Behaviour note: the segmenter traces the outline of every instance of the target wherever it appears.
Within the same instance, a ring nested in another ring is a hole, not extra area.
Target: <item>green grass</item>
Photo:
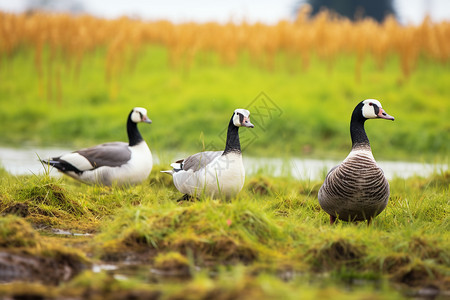
[[[87,296],[94,298],[116,295],[134,295],[143,299],[158,295],[164,299],[178,299],[188,295],[194,299],[215,297],[247,299],[257,297],[264,299],[277,298],[295,299],[300,293],[306,300],[333,294],[337,299],[386,298],[395,299],[431,285],[443,291],[449,291],[450,261],[450,235],[449,200],[450,176],[448,172],[437,173],[427,178],[392,179],[390,201],[385,211],[378,216],[371,225],[339,222],[334,226],[329,226],[327,216],[318,205],[317,192],[322,181],[297,181],[290,177],[273,178],[262,175],[255,175],[247,179],[247,183],[238,197],[229,201],[202,199],[192,202],[176,202],[180,195],[169,181],[155,172],[141,185],[121,188],[82,185],[69,178],[56,179],[47,175],[14,177],[3,171],[0,183],[0,223],[0,251],[16,251],[27,246],[38,249],[35,253],[49,257],[74,257],[51,249],[74,248],[86,254],[91,263],[107,263],[120,265],[125,261],[135,267],[130,270],[94,273],[90,271],[79,272],[76,277],[47,290],[32,285],[28,291],[34,295]],[[69,238],[52,234],[49,228],[61,228],[75,232],[91,232],[93,236]],[[18,282],[0,286],[0,294],[14,295],[25,289]],[[118,280],[113,274],[127,274],[127,278]],[[156,270],[155,278],[149,278],[149,269]]]
[[[235,65],[223,65],[215,55],[206,53],[198,57],[190,68],[168,66],[166,49],[152,45],[143,52],[134,68],[127,68],[109,81],[105,80],[105,53],[102,49],[85,56],[79,76],[75,76],[73,68],[68,61],[61,59],[55,61],[50,68],[44,66],[44,76],[40,79],[34,66],[33,53],[25,48],[10,56],[1,58],[0,79],[0,145],[12,145],[83,147],[106,141],[126,140],[125,118],[133,106],[147,107],[153,124],[149,126],[141,125],[141,131],[152,149],[162,156],[168,149],[180,152],[200,151],[203,147],[220,150],[224,147],[223,134],[233,110],[238,107],[249,108],[256,127],[252,130],[241,130],[245,153],[256,156],[298,156],[321,157],[343,159],[350,149],[349,124],[352,110],[359,101],[368,98],[378,98],[387,112],[396,117],[395,123],[382,120],[368,121],[366,127],[375,156],[379,159],[430,161],[445,159],[450,151],[450,104],[448,100],[450,76],[448,64],[440,64],[422,59],[410,78],[403,78],[396,57],[391,57],[383,70],[378,69],[369,56],[363,65],[360,83],[355,80],[355,57],[339,56],[331,70],[324,61],[313,59],[308,70],[302,69],[300,61],[289,60],[282,54],[278,54],[276,67],[272,70],[250,64],[248,55],[242,54]],[[273,111],[265,110],[262,98],[255,99],[262,91],[274,102],[266,102]],[[61,86],[59,100],[56,76],[59,71]]]
[[[175,202],[181,195],[173,186],[170,176],[161,173],[174,153],[224,148],[223,133],[234,108],[249,108],[255,129],[241,129],[241,139],[245,155],[286,158],[293,156],[343,159],[350,149],[349,118],[355,105],[364,98],[379,98],[388,113],[396,117],[396,122],[368,121],[366,127],[375,157],[382,159],[440,162],[448,160],[450,127],[450,74],[448,66],[421,60],[410,78],[403,78],[396,57],[391,57],[384,70],[378,70],[370,59],[364,61],[361,82],[354,81],[355,57],[339,57],[331,71],[325,62],[313,59],[308,70],[302,69],[300,61],[289,61],[280,53],[273,71],[251,64],[247,54],[241,55],[236,65],[221,65],[215,55],[203,54],[189,69],[168,67],[166,49],[153,46],[144,51],[134,69],[127,69],[110,81],[105,80],[105,54],[102,49],[85,57],[80,74],[76,76],[68,61],[58,60],[52,66],[52,77],[45,66],[43,79],[38,77],[30,50],[22,49],[8,58],[0,57],[0,145],[83,147],[106,141],[126,140],[125,118],[133,106],[147,107],[153,124],[139,126],[142,134],[164,165],[155,166],[148,180],[139,185],[122,187],[85,186],[69,178],[54,178],[47,175],[12,176],[0,167],[0,252],[40,261],[44,270],[57,266],[74,271],[70,278],[57,285],[53,282],[9,283],[0,285],[0,295],[45,298],[65,297],[69,298],[200,299],[299,299],[333,298],[338,299],[396,299],[430,286],[449,292],[450,261],[449,172],[439,171],[427,178],[391,179],[391,196],[386,210],[376,218],[371,226],[341,222],[331,227],[317,200],[317,193],[322,181],[270,177],[269,169],[247,178],[243,192],[230,201],[204,199],[192,202]],[[120,270],[95,272],[82,269],[92,263],[118,264]],[[89,236],[60,236],[53,233],[54,228],[93,234]],[[55,77],[58,71],[61,76],[61,96],[59,100]],[[264,103],[275,109],[272,115],[264,116]],[[265,92],[272,102],[254,98]],[[55,271],[52,281],[64,277]]]

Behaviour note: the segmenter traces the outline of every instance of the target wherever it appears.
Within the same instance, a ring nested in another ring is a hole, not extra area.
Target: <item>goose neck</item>
[[[350,127],[350,131],[352,143],[352,149],[367,148],[371,149],[370,148],[370,144],[369,140],[365,131],[364,124],[366,120],[362,115],[360,116],[354,113],[351,120]]]
[[[129,147],[134,146],[138,144],[143,141],[143,139],[137,127],[137,123],[136,123],[131,120],[131,116],[132,112],[131,112],[127,120],[127,131],[129,142]]]
[[[225,155],[231,152],[241,153],[241,150],[239,136],[239,127],[235,126],[233,122],[233,118],[231,118],[228,128],[227,134],[226,145],[223,155]]]

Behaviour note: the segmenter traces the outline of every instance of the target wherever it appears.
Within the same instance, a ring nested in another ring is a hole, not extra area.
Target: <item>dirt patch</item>
[[[219,262],[227,264],[242,263],[246,264],[254,261],[257,257],[256,251],[245,245],[235,241],[233,239],[226,237],[219,237],[221,238],[214,239],[210,241],[206,240],[200,240],[186,239],[174,242],[167,248],[176,250],[186,255],[190,251],[195,255],[196,262],[204,262],[207,264],[213,264]]]
[[[3,214],[11,214],[22,217],[26,217],[30,215],[30,212],[29,205],[25,203],[18,202],[6,207],[3,212]]]
[[[153,272],[165,276],[188,277],[191,277],[190,267],[189,262],[187,258],[181,254],[177,252],[170,252],[166,253],[161,253],[155,258]]]
[[[83,270],[88,266],[85,262],[74,255],[60,253],[51,257],[33,255],[25,253],[21,253],[2,251],[0,254],[0,281],[5,282],[21,281],[38,282],[48,285],[56,285],[63,281],[68,281]]]
[[[401,254],[394,254],[396,255],[392,255],[388,256],[383,260],[382,267],[383,272],[390,274],[391,274],[397,271],[411,262],[411,260],[409,256]]]
[[[436,243],[431,242],[419,237],[414,237],[409,244],[409,248],[411,252],[415,253],[418,257],[422,259],[422,260],[431,259],[435,260],[437,263],[442,264],[449,266],[450,262],[450,254],[448,254],[448,251],[444,251],[436,246]]]
[[[136,251],[124,250],[112,251],[105,251],[100,255],[100,259],[105,262],[114,263],[124,262],[125,261],[129,263],[149,263],[155,255],[156,251],[153,249],[149,249],[145,251],[144,250]]]
[[[417,262],[406,265],[395,272],[391,277],[392,280],[398,283],[405,284],[412,287],[426,286],[431,284],[442,287],[448,290],[449,286],[449,282],[444,281],[444,276],[437,270],[431,266],[427,266],[420,262]]]
[[[337,240],[332,242],[328,242],[308,251],[307,256],[308,260],[311,264],[314,271],[325,271],[338,268],[344,266],[354,268],[358,268],[361,264],[361,259],[365,257],[365,250],[364,246],[359,246],[342,239]]]

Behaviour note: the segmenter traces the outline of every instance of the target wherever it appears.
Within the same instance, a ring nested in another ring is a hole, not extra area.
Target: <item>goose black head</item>
[[[148,118],[147,114],[147,110],[145,108],[139,107],[134,107],[130,115],[130,119],[135,123],[143,122],[151,124],[153,122]]]
[[[237,127],[243,127],[254,128],[254,126],[250,121],[250,116],[249,118],[250,113],[248,110],[244,109],[237,109],[234,111],[233,120],[233,124]]]
[[[366,119],[376,119],[378,118],[390,120],[394,121],[394,117],[386,113],[382,107],[380,102],[378,100],[372,99],[366,99],[360,103],[362,106],[361,110],[362,116]]]

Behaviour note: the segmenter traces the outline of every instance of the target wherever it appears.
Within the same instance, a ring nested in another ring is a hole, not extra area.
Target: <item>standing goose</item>
[[[65,154],[61,156],[41,161],[44,163],[52,166],[56,168],[61,172],[85,183],[94,184],[110,185],[115,184],[119,185],[139,183],[146,179],[150,173],[153,165],[152,155],[148,146],[142,137],[137,127],[137,123],[142,122],[151,124],[151,120],[147,117],[147,109],[136,106],[130,113],[127,120],[127,131],[129,143],[121,142],[116,142],[106,143]]]
[[[231,198],[240,192],[244,184],[245,176],[245,172],[242,160],[242,156],[238,131],[240,127],[254,127],[249,118],[250,112],[244,109],[236,109],[233,114],[229,123],[227,134],[226,146],[224,151],[207,151],[198,153],[190,156],[185,159],[179,160],[172,164],[173,170],[163,172],[173,175],[173,181],[175,186],[180,192],[185,194],[182,199],[186,199],[190,197],[197,197],[201,195],[216,197],[222,197]]]
[[[368,99],[359,103],[354,110],[351,118],[350,129],[352,143],[352,147],[351,151],[345,160],[339,165],[331,169],[327,175],[324,182],[319,191],[318,196],[319,203],[323,210],[330,215],[330,223],[333,224],[337,218],[344,221],[360,221],[367,220],[369,225],[373,218],[383,211],[388,202],[390,192],[389,185],[382,170],[377,164],[372,154],[370,144],[364,128],[364,124],[367,119],[380,119],[394,120],[394,118],[386,113],[382,108],[381,104],[378,100]]]

